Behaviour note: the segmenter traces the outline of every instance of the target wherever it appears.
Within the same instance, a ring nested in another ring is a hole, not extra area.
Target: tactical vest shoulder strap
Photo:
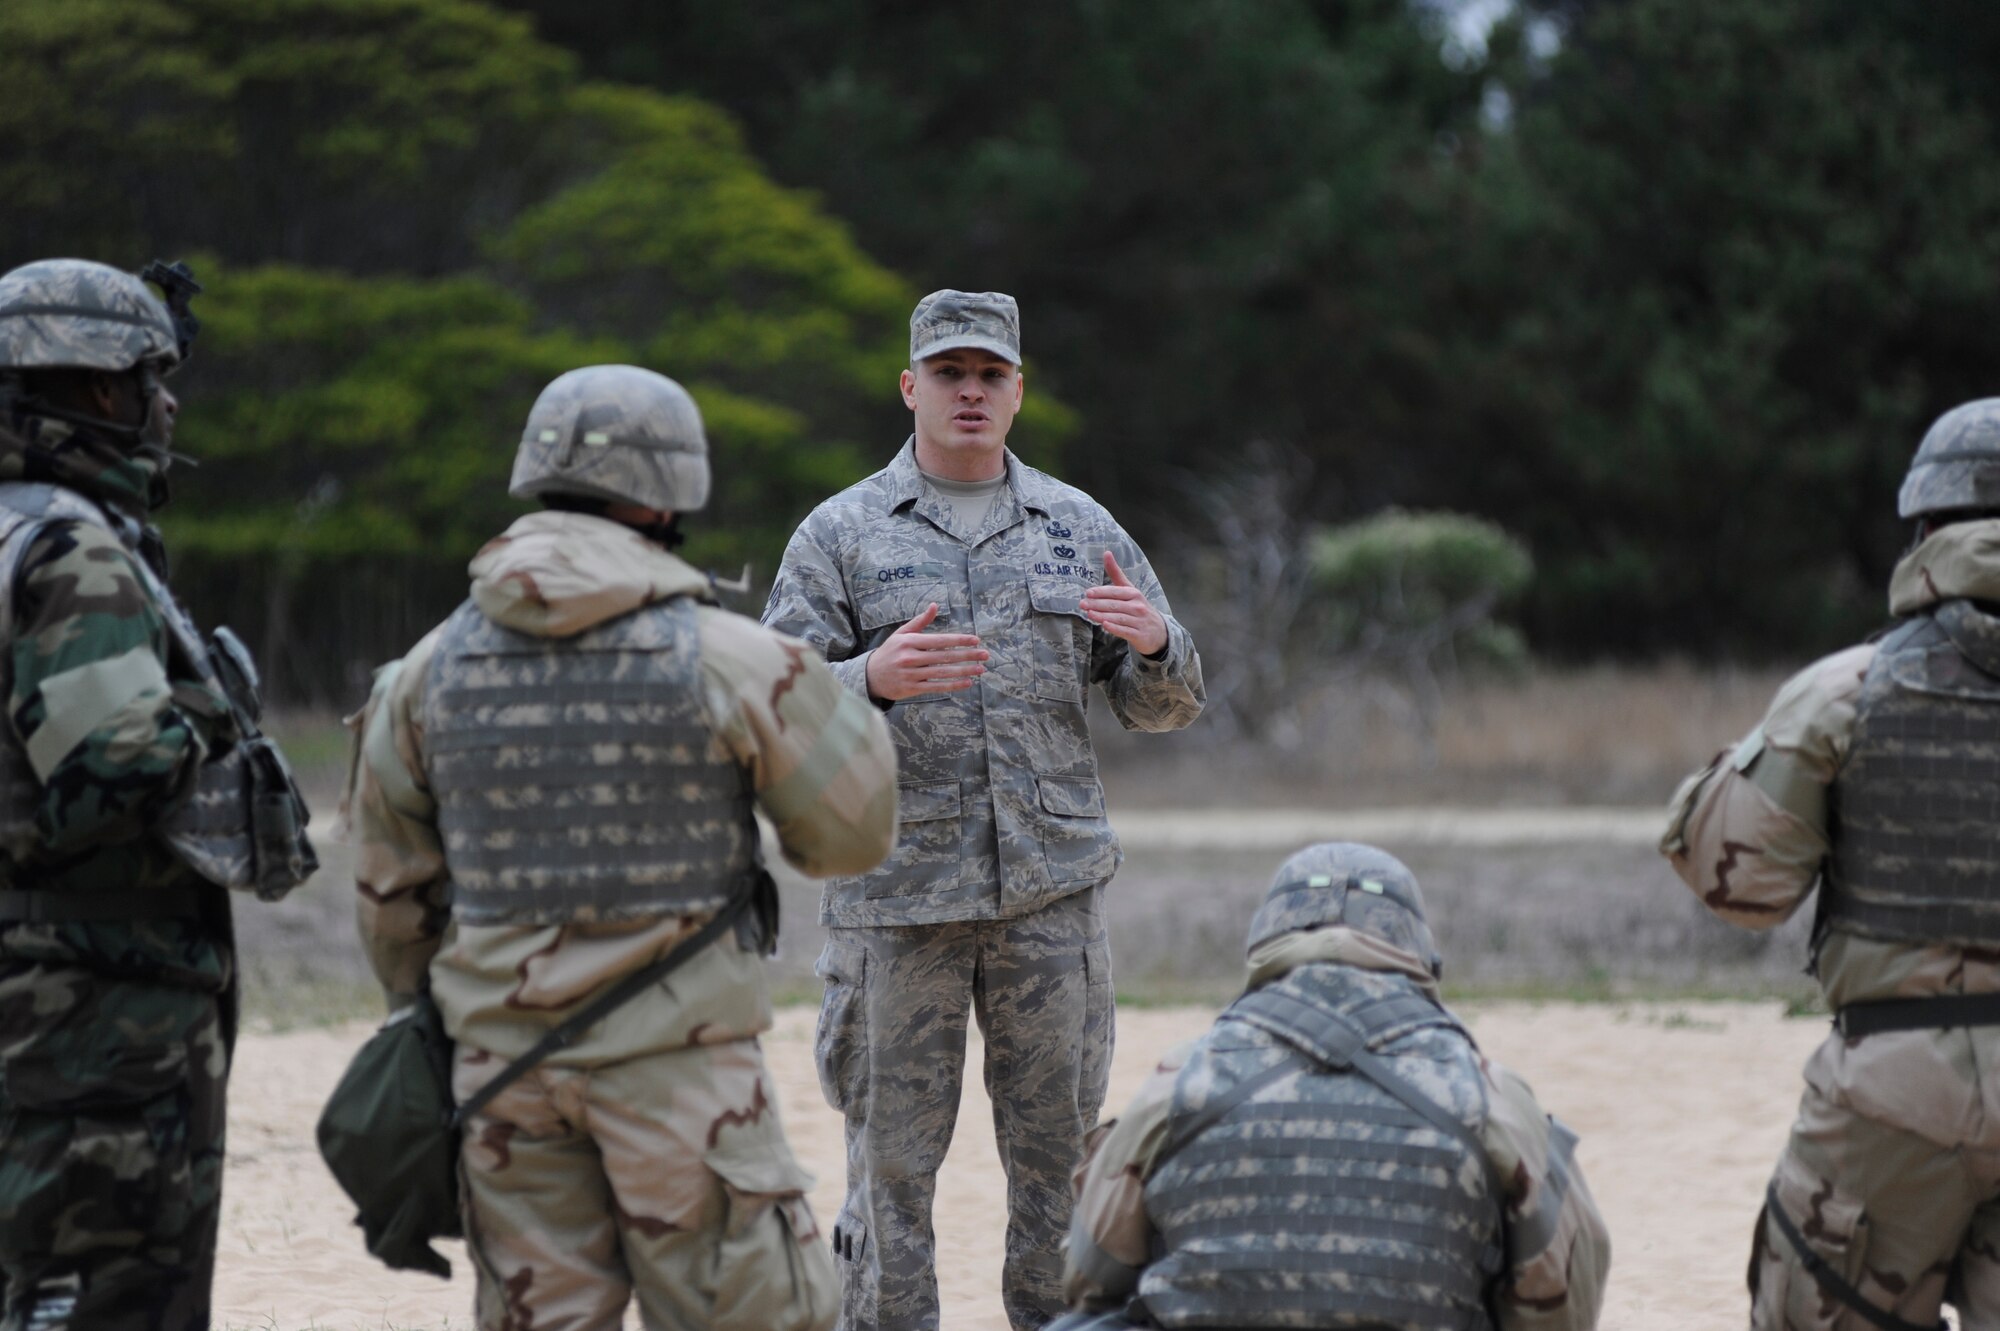
[[[1456,1020],[1421,995],[1390,994],[1361,1005],[1360,1020],[1272,986],[1245,995],[1224,1012],[1222,1020],[1236,1020],[1265,1031],[1313,1064],[1331,1070],[1357,1072],[1441,1130],[1466,1144],[1483,1164],[1494,1206],[1504,1204],[1505,1184],[1487,1152],[1482,1136],[1394,1069],[1391,1061],[1368,1047],[1391,1037],[1377,1033],[1382,1029],[1409,1031],[1440,1024],[1464,1032]],[[1155,1169],[1264,1086],[1297,1069],[1289,1058],[1247,1079],[1178,1124],[1154,1161]]]
[[[1478,1132],[1395,1070],[1391,1060],[1373,1051],[1393,1038],[1428,1027],[1447,1027],[1470,1039],[1457,1019],[1418,992],[1392,992],[1366,1001],[1345,1013],[1303,992],[1291,992],[1272,986],[1245,995],[1223,1015],[1260,1028],[1324,1066],[1359,1073],[1442,1131],[1466,1144],[1483,1166],[1494,1206],[1503,1207],[1506,1187]]]
[[[117,529],[106,512],[87,498],[45,482],[0,482],[0,632],[11,628],[16,603],[17,577],[26,553],[33,542],[37,529],[53,520],[82,521],[115,533]]]

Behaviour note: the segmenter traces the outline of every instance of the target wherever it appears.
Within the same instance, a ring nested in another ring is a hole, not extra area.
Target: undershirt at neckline
[[[994,477],[975,481],[962,481],[940,477],[919,468],[920,477],[952,508],[955,521],[962,531],[969,533],[977,532],[987,519],[998,495],[1005,487],[1007,478],[1004,470]]]

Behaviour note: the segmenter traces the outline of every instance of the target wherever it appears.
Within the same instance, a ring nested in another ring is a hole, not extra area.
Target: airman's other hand
[[[1084,615],[1107,632],[1126,641],[1142,654],[1152,656],[1164,649],[1169,638],[1165,618],[1123,572],[1111,551],[1105,550],[1103,560],[1107,582],[1086,591],[1081,600],[1081,608]]]

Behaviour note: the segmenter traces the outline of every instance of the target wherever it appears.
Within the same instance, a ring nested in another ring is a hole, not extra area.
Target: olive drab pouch
[[[428,993],[391,1016],[356,1054],[327,1102],[316,1129],[319,1149],[331,1172],[358,1209],[368,1251],[391,1268],[424,1270],[449,1278],[450,1264],[430,1246],[432,1239],[461,1237],[458,1162],[463,1127],[504,1089],[556,1050],[572,1044],[601,1019],[662,980],[746,918],[767,888],[760,868],[712,918],[655,961],[617,981],[510,1062],[462,1104],[454,1104],[451,1078],[452,1042]],[[804,1206],[802,1189],[779,1198],[788,1221]]]
[[[258,674],[247,650],[232,630],[221,626],[212,633],[203,653],[204,676],[227,698],[238,735],[236,742],[204,763],[190,798],[163,824],[162,833],[177,853],[204,878],[226,888],[250,892],[267,901],[280,899],[318,869],[317,857],[305,830],[310,815],[286,759],[275,743],[260,731],[261,705]]]
[[[433,1239],[461,1237],[457,1171],[460,1137],[451,1092],[452,1046],[434,1002],[425,994],[392,1015],[357,1052],[325,1106],[316,1128],[318,1148],[337,1181],[359,1209],[355,1222],[363,1228],[366,1250],[391,1268],[424,1270],[449,1279],[451,1264],[430,1245]]]

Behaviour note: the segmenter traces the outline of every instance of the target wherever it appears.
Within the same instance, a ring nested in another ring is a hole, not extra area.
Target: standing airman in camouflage
[[[94,262],[51,259],[0,275],[0,662],[9,719],[0,730],[0,1266],[5,1275],[4,1328],[113,1327],[195,1331],[208,1327],[237,988],[227,886],[279,897],[312,868],[302,806],[275,750],[254,732],[254,679],[222,668],[166,587],[163,546],[149,516],[164,500],[177,402],[162,380],[186,358],[194,329],[183,300],[173,311],[137,277]],[[253,760],[279,804],[278,863],[258,861],[246,775]]]
[[[1248,931],[1249,985],[1204,1036],[1167,1054],[1123,1117],[1108,1124],[1078,1174],[1078,1202],[1068,1244],[1066,1293],[1079,1312],[1058,1324],[1066,1331],[1133,1327],[1364,1328],[1584,1331],[1596,1324],[1609,1263],[1609,1238],[1574,1157],[1575,1135],[1541,1110],[1523,1080],[1483,1057],[1437,995],[1441,966],[1415,879],[1401,862],[1369,846],[1328,842],[1297,853],[1282,865]]]
[[[428,987],[456,1044],[454,1091],[461,1104],[544,1034],[764,885],[755,810],[769,816],[786,859],[808,874],[857,873],[878,864],[894,840],[894,754],[884,722],[802,645],[713,605],[711,581],[676,556],[678,515],[705,506],[710,479],[706,440],[693,399],[674,381],[632,366],[594,366],[558,377],[532,407],[517,457],[510,493],[545,504],[485,546],[471,564],[471,598],[405,657],[383,669],[358,723],[359,748],[348,806],[359,836],[360,927],[393,1007]],[[786,1145],[757,1038],[772,1022],[762,956],[776,928],[775,900],[502,1090],[467,1123],[462,1157],[468,1246],[478,1274],[477,1319],[482,1329],[616,1328],[634,1294],[646,1327],[712,1331],[825,1331],[838,1311],[834,1267],[804,1194],[812,1183]]]
[[[1789,918],[1818,886],[1813,966],[1835,1019],[1833,1032],[1807,1063],[1800,1109],[1756,1223],[1750,1270],[1753,1328],[1937,1328],[1942,1303],[1955,1304],[1962,1327],[2000,1326],[2000,1083],[1990,1073],[2000,1062],[2000,613],[2000,399],[1983,399],[1947,412],[1923,438],[1900,494],[1899,513],[1917,522],[1916,543],[1895,568],[1888,598],[1897,623],[1880,638],[1821,659],[1783,685],[1758,728],[1681,786],[1661,850],[1710,911],[1741,928],[1768,929]]]
[[[825,1095],[847,1117],[848,1191],[832,1237],[843,1276],[843,1328],[935,1328],[938,1315],[930,1205],[959,1106],[967,1011],[976,1012],[986,1039],[986,1076],[1009,1193],[1002,1298],[1015,1328],[1038,1327],[1060,1308],[1058,1250],[1070,1211],[1069,1175],[1104,1096],[1112,1036],[1112,988],[1099,895],[1120,862],[1084,717],[1088,691],[1096,683],[1125,727],[1162,732],[1190,724],[1205,701],[1198,657],[1139,548],[1096,501],[1017,460],[1004,445],[1023,395],[1018,310],[1011,296],[946,290],[925,297],[912,315],[910,365],[900,380],[915,432],[888,467],[820,505],[789,542],[763,621],[818,648],[847,687],[887,711],[900,762],[898,846],[884,867],[827,884],[821,917],[833,930],[817,969],[826,986],[816,1048]]]

